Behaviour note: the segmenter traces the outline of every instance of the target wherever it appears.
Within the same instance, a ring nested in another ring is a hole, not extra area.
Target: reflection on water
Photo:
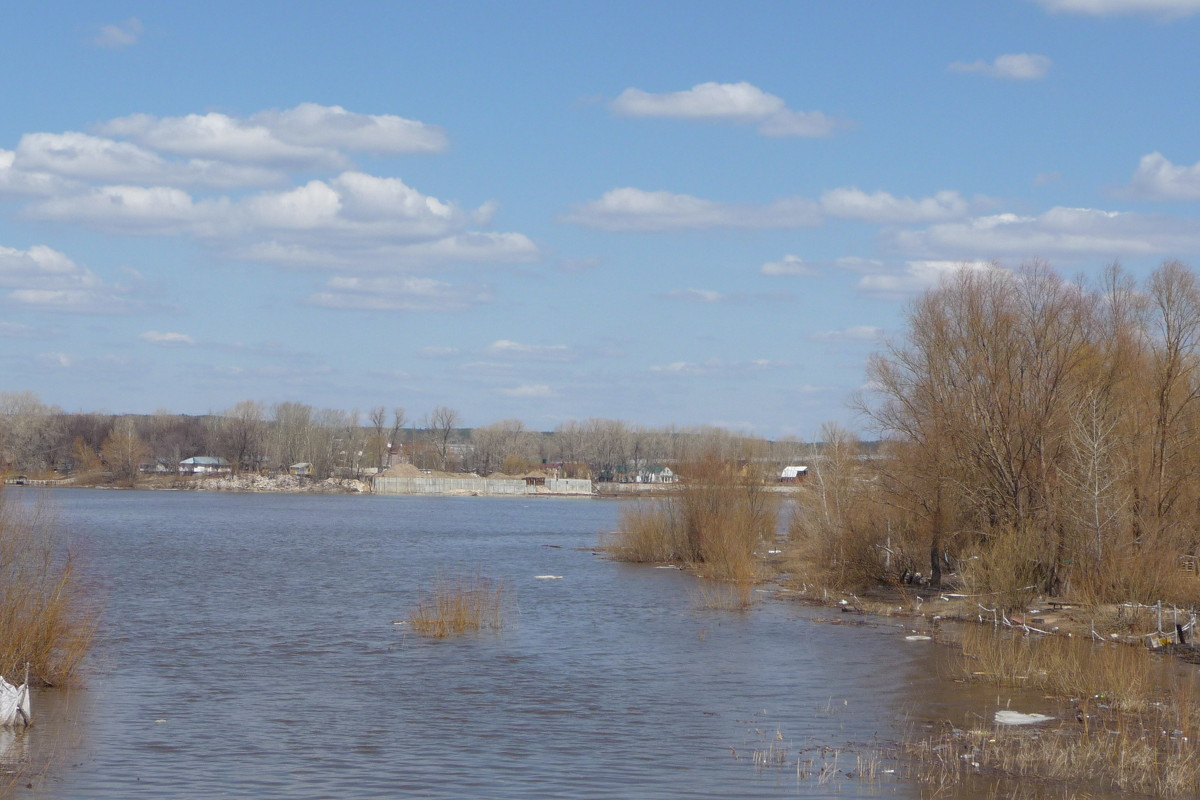
[[[39,692],[28,746],[64,751],[34,794],[48,798],[534,797],[627,798],[919,797],[918,788],[892,779],[875,784],[797,776],[798,754],[895,740],[915,714],[962,713],[962,686],[939,680],[938,646],[905,640],[901,621],[848,626],[819,623],[832,613],[770,600],[748,614],[697,609],[689,599],[690,575],[606,561],[592,552],[599,531],[615,526],[619,504],[600,500],[309,496],[79,491],[59,491],[52,498],[108,594],[106,623],[86,690]],[[506,624],[497,634],[429,641],[397,625],[434,577],[465,572],[505,582]],[[787,745],[787,768],[754,756]],[[993,691],[966,700],[991,714],[999,699]],[[76,741],[61,742],[64,728],[78,732]]]

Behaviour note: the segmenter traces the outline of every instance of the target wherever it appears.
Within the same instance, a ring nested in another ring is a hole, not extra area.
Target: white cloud
[[[835,260],[834,265],[839,268],[852,272],[861,273],[875,273],[885,269],[885,264],[883,261],[858,257],[843,257]]]
[[[907,262],[902,272],[895,272],[866,275],[859,280],[858,288],[866,293],[887,296],[898,296],[916,293],[937,286],[944,277],[962,269],[974,269],[978,270],[995,268],[994,263],[981,261],[920,260]]]
[[[524,398],[543,398],[553,396],[553,392],[549,386],[544,384],[526,384],[511,388],[498,389],[500,393],[509,397]]]
[[[1142,157],[1130,183],[1130,190],[1136,195],[1159,200],[1193,200],[1200,199],[1200,162],[1191,166],[1176,166],[1157,151]]]
[[[70,180],[105,183],[141,183],[182,185],[191,184],[215,187],[235,187],[278,183],[284,178],[281,172],[254,167],[193,159],[185,162],[171,162],[151,151],[132,143],[75,132],[67,132],[62,134],[36,133],[23,135],[8,165],[14,173],[28,176],[27,181],[36,180],[38,175],[55,176]],[[66,184],[60,186],[59,191],[65,190]]]
[[[718,376],[724,375],[731,376],[782,368],[793,366],[790,362],[765,359],[754,359],[747,361],[730,362],[717,358],[712,358],[700,363],[677,361],[662,365],[651,365],[649,371],[666,375],[689,376],[697,376],[701,375]]]
[[[397,178],[382,178],[349,171],[327,181],[313,180],[303,186],[279,192],[265,192],[238,200],[222,198],[195,201],[187,192],[173,187],[114,185],[94,188],[85,193],[46,200],[28,206],[26,214],[37,218],[88,223],[106,229],[170,235],[184,232],[203,237],[225,238],[275,236],[301,237],[303,242],[283,242],[284,256],[288,248],[323,240],[329,242],[352,236],[356,247],[369,242],[424,243],[457,251],[486,248],[497,241],[512,246],[501,234],[467,234],[465,240],[459,236],[468,219],[458,208],[412,189]]]
[[[37,359],[39,362],[48,366],[59,368],[69,368],[74,364],[74,360],[70,355],[60,352],[50,352],[38,354]]]
[[[510,340],[501,339],[494,342],[485,348],[486,353],[493,356],[514,359],[521,359],[563,361],[574,358],[570,348],[564,345],[537,345],[525,344]]]
[[[190,157],[291,168],[342,168],[348,164],[340,149],[378,153],[418,153],[443,151],[447,145],[445,134],[438,127],[392,115],[367,115],[348,111],[341,107],[303,103],[292,109],[264,111],[244,119],[216,112],[161,118],[146,114],[137,114],[112,120],[99,126],[99,131],[108,135],[125,137],[157,150]]]
[[[393,115],[372,115],[350,112],[340,106],[323,106],[313,103],[302,103],[291,110],[280,111],[264,111],[253,116],[251,121],[261,124],[282,140],[296,144],[342,148],[350,150],[382,154],[437,152],[444,150],[449,145],[444,131],[439,127]]]
[[[325,290],[314,295],[308,300],[311,304],[328,308],[383,311],[424,312],[453,311],[492,301],[491,291],[486,286],[456,285],[428,278],[401,276],[377,277],[370,278],[339,276],[328,280]]]
[[[800,112],[789,110],[781,98],[770,94],[747,82],[731,83],[705,82],[683,91],[663,93],[651,93],[635,88],[626,88],[609,106],[614,112],[625,116],[720,121],[739,123],[759,123],[761,134],[772,136],[824,137],[832,134],[842,123],[819,112]]]
[[[192,114],[181,117],[158,118],[148,114],[137,114],[112,120],[96,127],[103,134],[127,138],[153,149],[182,156],[240,163],[252,163],[281,168],[337,168],[346,166],[346,159],[337,151],[327,147],[296,144],[281,139],[266,127],[218,113],[212,112],[204,115]]]
[[[672,290],[665,295],[670,298],[691,302],[708,303],[719,303],[729,299],[725,294],[711,290],[706,290],[690,288],[683,290]]]
[[[33,327],[20,323],[6,322],[0,322],[0,337],[7,338],[34,338],[37,334]]]
[[[127,312],[131,307],[114,287],[108,286],[92,271],[77,264],[65,254],[42,245],[35,245],[26,251],[0,246],[0,287],[11,289],[5,297],[9,302],[43,311],[110,314]]]
[[[1055,207],[1036,217],[1002,214],[980,217],[964,221],[934,225],[922,230],[901,231],[890,235],[891,243],[898,251],[931,258],[993,257],[1003,255],[1050,257],[1054,255],[1116,257],[1193,252],[1200,248],[1200,228],[1194,220],[1079,208]]]
[[[859,325],[837,330],[824,331],[813,334],[808,338],[817,341],[848,342],[872,342],[878,340],[883,334],[883,329],[877,326]]]
[[[815,226],[820,223],[819,209],[813,201],[800,197],[784,198],[764,206],[741,206],[729,205],[688,195],[661,191],[646,191],[629,186],[608,191],[598,199],[579,206],[564,219],[569,222],[611,231],[662,231],[676,229],[725,227],[750,228],[787,228]]]
[[[114,48],[128,47],[136,44],[144,30],[144,26],[138,18],[132,17],[122,22],[114,24],[106,24],[101,27],[93,42],[100,46]]]
[[[141,333],[138,338],[146,342],[153,344],[167,346],[188,346],[196,344],[194,338],[186,334],[174,332],[162,332],[151,330]]]
[[[0,149],[0,196],[52,196],[68,192],[77,187],[75,183],[55,175],[43,172],[34,172],[21,169],[15,166],[16,152]]]
[[[1165,19],[1184,17],[1200,12],[1200,0],[1035,0],[1049,11],[1099,16],[1134,14],[1143,14]]]
[[[1000,55],[991,62],[978,61],[972,62],[954,62],[948,66],[951,71],[966,73],[977,73],[990,77],[1011,80],[1038,80],[1046,76],[1052,64],[1052,60],[1042,54],[1016,53]]]
[[[969,205],[956,191],[938,191],[934,196],[914,199],[909,197],[898,198],[886,192],[880,191],[869,194],[855,187],[844,187],[827,191],[821,195],[821,206],[824,211],[833,216],[884,224],[902,224],[939,221],[958,218],[968,214]]]
[[[780,261],[766,262],[760,268],[760,272],[765,275],[778,276],[815,276],[819,274],[818,270],[812,265],[795,255],[787,254]]]

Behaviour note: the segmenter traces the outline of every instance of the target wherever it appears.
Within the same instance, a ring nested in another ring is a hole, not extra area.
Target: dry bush
[[[1185,608],[1200,608],[1200,580],[1183,572],[1179,564],[1179,549],[1148,544],[1135,551],[1123,554],[1109,554],[1102,563],[1081,565],[1070,574],[1070,583],[1073,595],[1085,604],[1136,602],[1150,604],[1161,601]]]
[[[617,531],[605,536],[602,545],[618,559],[635,563],[666,563],[680,559],[677,525],[672,517],[673,507],[666,501],[648,501],[621,509]]]
[[[22,682],[27,665],[31,683],[43,685],[63,684],[76,674],[94,638],[99,615],[97,602],[86,594],[71,553],[61,546],[51,514],[43,504],[24,506],[4,492],[0,492],[0,673],[11,682]]]
[[[1025,607],[1052,580],[1046,564],[1053,564],[1052,543],[1031,527],[1001,529],[963,555],[960,574],[965,593],[986,596],[986,602],[1007,610]]]
[[[707,577],[737,581],[751,581],[757,577],[756,551],[762,543],[772,541],[777,523],[777,500],[764,489],[760,478],[741,476],[733,464],[710,459],[697,467],[679,492],[654,503],[640,505],[622,512],[618,529],[603,542],[616,559],[638,562],[659,562],[680,561]]]
[[[500,629],[502,622],[503,598],[503,584],[477,575],[469,578],[440,578],[435,581],[430,591],[419,595],[417,607],[407,621],[415,631],[438,638],[478,632],[484,629]]]

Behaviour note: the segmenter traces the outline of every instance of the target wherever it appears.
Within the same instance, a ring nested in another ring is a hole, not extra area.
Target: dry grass
[[[495,630],[501,628],[503,604],[503,584],[484,577],[475,576],[470,578],[440,578],[435,581],[431,590],[419,596],[417,606],[407,621],[413,629],[423,634],[439,638],[475,633],[485,629]]]
[[[749,581],[735,582],[719,581],[706,581],[698,584],[692,592],[692,600],[695,607],[712,610],[747,611],[756,604],[755,584]]]
[[[1060,698],[1076,698],[1085,706],[1095,701],[1121,711],[1134,712],[1146,710],[1159,692],[1155,676],[1161,675],[1163,665],[1147,650],[1132,646],[1107,644],[1057,636],[1039,637],[996,632],[985,627],[971,627],[962,634],[963,672],[968,679],[994,681],[997,685],[1035,688]]]
[[[1174,663],[1161,661],[1143,649],[1053,637],[1020,637],[978,629],[966,631],[962,642],[964,672],[970,679],[992,681],[1001,686],[1019,686],[1044,691],[1065,706],[1061,721],[1032,727],[979,724],[965,731],[947,726],[936,734],[913,737],[905,748],[912,761],[912,777],[942,792],[976,789],[986,780],[1003,792],[1018,787],[1030,797],[1085,797],[1087,791],[1127,793],[1171,798],[1200,796],[1200,699],[1196,675],[1179,671]]]
[[[28,665],[31,684],[54,685],[68,682],[77,672],[91,645],[98,623],[99,609],[94,597],[88,597],[78,575],[74,557],[60,543],[52,516],[43,504],[24,505],[0,491],[0,673],[11,682],[21,683]]]

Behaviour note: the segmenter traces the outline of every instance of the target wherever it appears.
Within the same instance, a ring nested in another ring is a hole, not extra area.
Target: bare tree
[[[424,424],[427,434],[439,457],[441,470],[446,471],[449,465],[450,445],[454,432],[460,421],[459,412],[444,406],[436,406],[425,419]]]
[[[131,485],[135,484],[139,475],[140,465],[152,456],[152,452],[148,445],[137,435],[135,423],[132,417],[121,417],[114,425],[112,431],[102,444],[102,454],[115,480]]]

